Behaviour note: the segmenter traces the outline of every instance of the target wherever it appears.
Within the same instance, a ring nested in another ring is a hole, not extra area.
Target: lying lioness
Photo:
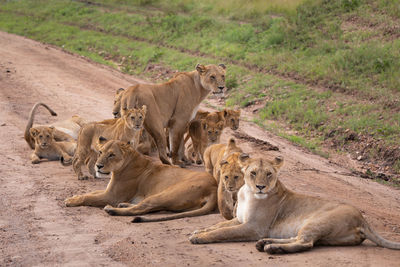
[[[99,155],[96,165],[97,176],[107,176],[111,173],[111,179],[106,189],[82,195],[72,197],[65,200],[66,206],[94,206],[103,207],[109,204],[115,206],[121,203],[118,209],[108,205],[104,209],[111,215],[140,215],[158,211],[167,211],[182,212],[177,214],[155,219],[137,217],[134,222],[145,221],[157,221],[204,215],[215,209],[217,200],[217,186],[212,176],[204,172],[196,172],[176,167],[152,162],[150,158],[139,153],[128,143],[114,140],[108,141],[100,140],[99,149]]]
[[[244,168],[245,176],[245,184],[240,190],[238,196],[237,217],[231,220],[223,222],[209,228],[196,232],[190,237],[190,241],[195,244],[217,242],[240,241],[253,241],[263,238],[257,242],[256,247],[259,251],[265,251],[272,254],[277,253],[289,253],[298,252],[310,249],[315,245],[360,245],[366,238],[383,247],[394,249],[400,249],[400,243],[389,241],[383,238],[373,231],[358,210],[350,205],[338,203],[296,193],[286,188],[277,178],[277,173],[283,162],[283,158],[276,158],[273,162],[260,158],[251,159]]]
[[[59,160],[62,158],[67,162],[71,162],[76,148],[76,142],[72,141],[61,141],[57,142],[54,138],[54,134],[55,128],[51,126],[38,126],[34,128],[30,128],[30,134],[33,139],[35,143],[35,147],[34,151],[31,156],[31,162],[34,164],[40,163],[41,159],[55,160]]]

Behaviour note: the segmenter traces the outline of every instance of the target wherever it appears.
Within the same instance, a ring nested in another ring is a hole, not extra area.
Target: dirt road
[[[23,132],[29,111],[36,101],[48,103],[59,115],[58,119],[63,119],[77,113],[87,118],[98,120],[111,117],[111,111],[114,91],[120,87],[125,87],[136,82],[134,78],[76,56],[68,54],[58,49],[20,37],[0,32],[0,152],[0,256],[0,266],[62,265],[67,266],[116,266],[120,265],[145,266],[263,266],[267,264],[277,266],[394,266],[400,264],[400,252],[378,247],[368,241],[358,247],[319,247],[308,252],[290,255],[274,256],[257,252],[253,242],[203,245],[190,245],[187,235],[196,229],[211,225],[223,219],[217,214],[166,222],[141,224],[130,224],[130,217],[110,217],[102,209],[88,207],[66,208],[62,202],[68,196],[104,188],[108,181],[104,179],[78,181],[71,168],[62,167],[58,162],[46,162],[35,166],[30,163],[29,156],[31,152],[23,138]],[[285,158],[286,164],[281,173],[281,178],[288,187],[300,192],[349,203],[359,208],[373,227],[383,236],[392,240],[400,241],[400,191],[359,177],[342,175],[348,171],[330,163],[325,159],[309,154],[280,138],[263,131],[251,123],[241,123],[241,131],[259,139],[266,140],[279,147],[280,151],[266,152],[242,138],[238,143],[249,153],[263,153],[270,157],[280,154]],[[45,123],[55,120],[44,110],[40,111],[35,121]],[[231,135],[230,130],[225,130],[224,141]]]

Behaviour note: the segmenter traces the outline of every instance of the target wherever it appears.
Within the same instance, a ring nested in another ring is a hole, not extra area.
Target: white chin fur
[[[256,194],[258,193],[254,194],[254,197],[257,199],[266,199],[268,196],[268,194]]]
[[[96,171],[96,178],[109,178],[110,177],[109,173],[108,175],[100,173]]]

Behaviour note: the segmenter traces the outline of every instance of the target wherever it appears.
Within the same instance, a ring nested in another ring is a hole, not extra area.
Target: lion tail
[[[25,130],[24,137],[29,146],[30,146],[33,150],[35,146],[34,141],[30,134],[30,130],[32,127],[34,119],[35,114],[38,107],[41,106],[45,107],[50,113],[53,116],[57,116],[57,113],[55,112],[49,107],[45,104],[40,102],[37,102],[33,107],[30,112],[28,122]]]
[[[217,200],[217,196],[216,192],[213,192],[209,197],[207,201],[201,208],[194,210],[180,213],[173,215],[165,216],[163,217],[153,218],[138,216],[134,218],[131,222],[133,223],[150,222],[155,222],[171,220],[183,218],[188,217],[192,217],[204,215],[211,213],[216,207]]]
[[[361,231],[364,233],[365,237],[375,243],[379,246],[386,248],[400,250],[400,242],[396,242],[387,240],[382,237],[372,229],[366,221],[365,221],[364,225]]]

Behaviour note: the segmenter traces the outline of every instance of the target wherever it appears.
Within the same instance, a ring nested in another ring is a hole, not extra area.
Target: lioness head
[[[50,126],[51,127],[43,126],[39,126],[41,127],[32,128],[30,129],[30,133],[33,138],[35,141],[35,145],[39,147],[44,149],[48,147],[53,143],[54,139],[54,127]]]
[[[212,121],[206,120],[208,119],[203,119],[201,122],[202,127],[206,134],[207,135],[208,145],[214,144],[218,142],[222,133],[224,126],[224,122],[222,121],[216,123]]]
[[[198,71],[200,78],[200,82],[203,87],[207,90],[211,91],[214,94],[223,94],[223,91],[225,87],[225,74],[226,66],[223,64],[219,64],[218,66],[214,65],[209,65],[205,66],[201,64],[197,64],[196,66],[196,70]]]
[[[124,142],[116,140],[108,140],[101,136],[100,135],[97,146],[98,157],[95,165],[96,177],[105,178],[109,176],[113,171],[117,171],[122,168],[124,164],[126,159],[126,155],[129,150],[133,150],[129,142]]]
[[[280,168],[283,164],[283,157],[277,157],[271,161],[261,158],[249,159],[242,169],[244,173],[245,184],[247,185],[257,199],[264,199],[268,197],[268,193],[273,190],[276,184],[278,179],[277,174]]]
[[[237,130],[239,127],[240,117],[241,111],[239,110],[236,111],[231,109],[224,109],[224,117],[226,122],[226,126],[228,126],[233,130]]]
[[[122,96],[125,91],[125,89],[124,88],[120,88],[118,89],[117,90],[115,94],[114,101],[114,103],[112,113],[115,119],[121,117],[120,108],[121,110],[121,100]]]
[[[123,110],[122,111],[125,122],[130,129],[136,130],[140,130],[143,126],[143,124],[147,110],[147,106],[143,104],[142,108],[125,109]]]
[[[234,192],[238,191],[243,185],[244,183],[244,175],[241,169],[241,167],[238,163],[238,159],[241,154],[240,152],[236,152],[231,154],[225,159],[221,160],[220,165],[220,182],[222,182],[227,191]]]

